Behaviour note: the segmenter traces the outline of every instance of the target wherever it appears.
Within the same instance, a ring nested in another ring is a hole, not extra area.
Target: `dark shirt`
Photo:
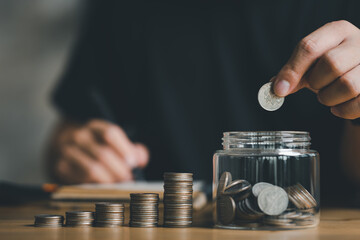
[[[312,137],[312,148],[319,151],[321,158],[321,168],[322,190],[326,193],[334,193],[335,188],[347,189],[344,185],[346,177],[342,171],[339,158],[340,140],[344,121],[332,115],[329,109],[318,102],[315,94],[306,89],[287,97],[282,108],[274,112],[267,112],[258,105],[257,96],[259,88],[278,72],[285,63],[299,40],[330,21],[346,19],[359,27],[360,19],[355,1],[312,1],[257,1],[193,1],[94,1],[89,4],[80,36],[65,72],[53,95],[55,105],[64,116],[81,121],[105,117],[94,95],[102,97],[113,117],[115,122],[126,129],[132,140],[142,142],[148,146],[151,152],[151,160],[145,172],[148,179],[161,179],[164,171],[194,172],[197,179],[212,180],[212,156],[215,150],[220,149],[222,133],[226,131],[287,130],[309,131]]]

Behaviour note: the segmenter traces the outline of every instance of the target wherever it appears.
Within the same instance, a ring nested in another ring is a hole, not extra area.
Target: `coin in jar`
[[[262,190],[268,187],[274,186],[272,184],[265,182],[259,182],[255,184],[252,188],[252,192],[255,197],[259,197],[258,196]]]
[[[284,189],[280,187],[276,186],[272,186],[272,187],[265,188],[265,189],[261,191],[257,199],[258,205],[259,207],[265,214],[270,215],[279,215],[284,212],[287,208],[289,200],[288,195]]]
[[[244,180],[236,180],[232,182],[225,188],[225,190],[223,194],[228,196],[232,196],[235,200],[239,201],[244,199],[248,197],[250,193],[251,185],[248,181]]]
[[[233,221],[235,216],[236,208],[235,202],[233,198],[229,196],[221,196],[217,201],[217,205],[218,209],[217,210],[219,219],[222,224],[229,224]]]
[[[218,197],[219,196],[224,193],[225,189],[232,180],[232,176],[230,172],[223,172],[219,180],[218,188],[217,193]]]
[[[277,110],[282,106],[284,102],[284,98],[282,97],[277,96],[274,92],[273,94],[272,86],[272,82],[270,82],[265,84],[259,89],[258,96],[258,100],[261,107],[268,111],[273,111]]]

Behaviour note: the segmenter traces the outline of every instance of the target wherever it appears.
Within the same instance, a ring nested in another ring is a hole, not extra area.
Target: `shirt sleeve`
[[[111,69],[108,59],[113,58],[111,48],[112,44],[111,31],[112,25],[110,4],[101,4],[101,1],[89,1],[84,13],[82,25],[80,29],[79,35],[67,65],[63,74],[51,95],[52,102],[61,115],[64,117],[81,122],[84,122],[92,118],[100,118],[102,109],[94,95],[104,94],[101,89],[101,81],[109,77]]]

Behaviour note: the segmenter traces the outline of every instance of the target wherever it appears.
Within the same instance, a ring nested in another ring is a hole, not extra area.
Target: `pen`
[[[91,90],[90,95],[91,93],[91,99],[93,100],[94,104],[102,118],[106,120],[115,124],[117,124],[116,118],[109,106],[106,102],[105,98],[101,95],[97,88],[93,87]],[[144,173],[143,175],[143,170],[140,168],[135,168],[131,170],[133,171],[132,172],[135,180],[145,180]]]

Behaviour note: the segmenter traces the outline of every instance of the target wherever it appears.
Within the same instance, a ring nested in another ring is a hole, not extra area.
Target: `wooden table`
[[[348,209],[332,208],[322,209],[321,214],[321,222],[318,228],[302,230],[270,231],[254,231],[236,230],[214,229],[211,225],[211,206],[207,207],[203,210],[194,214],[194,227],[181,229],[157,227],[159,228],[131,228],[126,226],[117,228],[70,228],[64,227],[56,229],[38,228],[32,226],[33,222],[33,216],[37,214],[44,213],[63,214],[68,209],[59,209],[49,208],[47,203],[40,203],[23,206],[11,207],[0,207],[0,240],[15,239],[44,239],[48,240],[81,239],[92,240],[90,239],[112,240],[128,239],[179,240],[191,239],[202,240],[212,240],[219,239],[223,240],[232,239],[264,239],[269,240],[302,239],[306,240],[319,239],[338,239],[342,240],[351,239],[360,239],[360,209]],[[126,224],[128,220],[128,216],[126,216]]]

